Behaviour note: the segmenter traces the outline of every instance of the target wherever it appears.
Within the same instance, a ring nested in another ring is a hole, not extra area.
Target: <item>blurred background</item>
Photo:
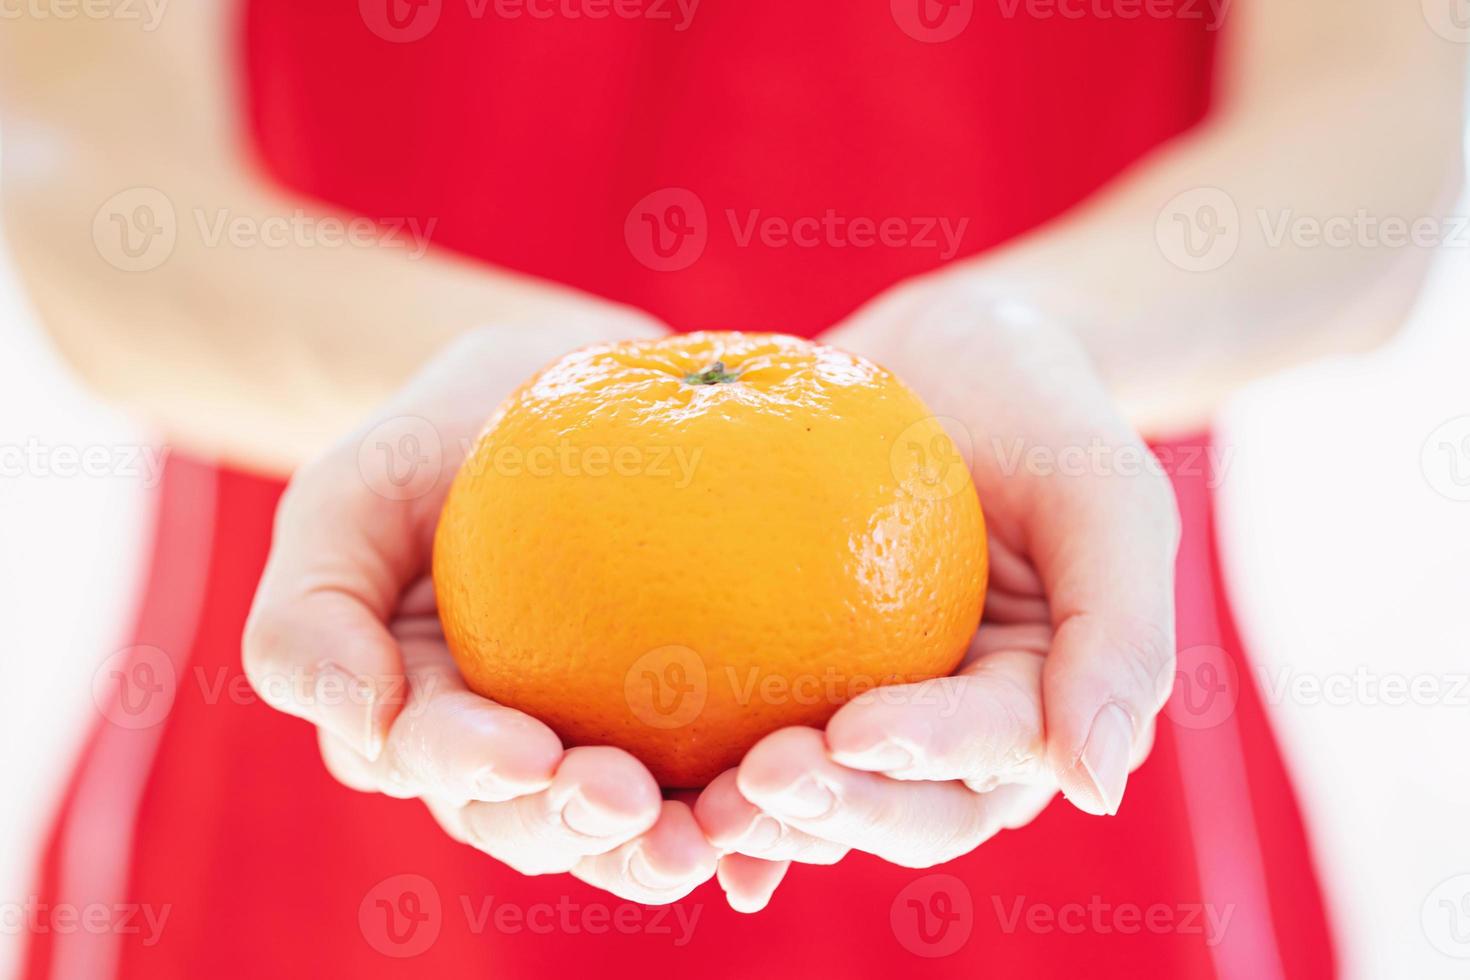
[[[1470,229],[1444,244],[1415,312],[1392,343],[1368,355],[1327,360],[1259,382],[1233,399],[1219,419],[1224,554],[1242,631],[1260,663],[1257,677],[1300,787],[1349,977],[1470,977],[1470,767],[1463,755],[1470,742],[1470,388]],[[35,323],[0,240],[0,582],[8,642],[0,667],[0,905],[25,901],[39,840],[93,710],[93,675],[129,629],[155,503],[156,449],[148,431],[91,397],[69,374]],[[23,930],[7,917],[0,925],[0,977],[12,976]],[[86,459],[107,460],[101,475]]]

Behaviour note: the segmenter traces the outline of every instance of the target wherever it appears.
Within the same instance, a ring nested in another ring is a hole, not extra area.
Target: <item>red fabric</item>
[[[1213,552],[1209,493],[1202,475],[1176,477],[1186,522],[1179,602],[1181,647],[1212,650],[1238,668],[1224,716],[1204,725],[1192,709],[1161,720],[1152,758],[1133,778],[1120,816],[1091,819],[1058,802],[1034,822],[939,870],[908,871],[856,854],[834,868],[795,868],[765,913],[738,917],[710,882],[669,912],[621,902],[564,876],[526,879],[442,835],[420,804],[352,793],[326,776],[308,727],[240,694],[239,635],[267,547],[278,484],[176,458],[163,484],[160,541],[136,637],[167,649],[180,681],[155,744],[103,719],[82,760],[42,867],[38,903],[125,902],[169,909],[162,935],[112,934],[89,961],[67,949],[89,938],[37,928],[25,977],[99,976],[66,965],[98,962],[121,978],[288,976],[730,976],[1332,976],[1330,943],[1300,817],[1225,605]],[[845,6],[776,0],[704,1],[685,30],[654,19],[507,19],[470,0],[388,0],[403,17],[437,16],[426,36],[405,44],[385,40],[379,0],[256,0],[247,7],[243,48],[250,124],[261,166],[285,186],[388,221],[434,221],[435,243],[643,307],[681,328],[738,327],[814,334],[890,283],[942,263],[941,249],[823,239],[811,248],[740,242],[730,217],[882,219],[967,221],[957,254],[975,254],[1066,209],[1150,148],[1196,122],[1207,108],[1213,44],[1199,19],[1005,16],[1010,4],[965,4],[973,19],[954,40],[923,44],[902,30],[906,0]],[[669,272],[639,233],[691,198],[647,195],[680,187],[705,209],[703,254]],[[86,860],[76,835],[98,817],[129,821],[132,853]],[[87,789],[131,760],[144,784],[135,816]],[[116,894],[88,884],[109,860],[122,868]],[[177,599],[203,580],[197,609]]]
[[[652,311],[680,329],[774,329],[811,336],[891,283],[940,264],[939,249],[922,247],[765,247],[741,244],[727,213],[744,229],[750,217],[822,217],[968,220],[959,255],[981,251],[1065,210],[1147,150],[1199,120],[1208,103],[1213,37],[1189,12],[1200,4],[1177,0],[1178,17],[1096,18],[1005,16],[1012,3],[972,3],[972,19],[960,35],[945,43],[920,43],[901,30],[891,10],[920,0],[882,0],[853,5],[783,0],[704,0],[683,32],[659,19],[498,18],[496,0],[421,0],[429,33],[410,44],[386,42],[357,16],[358,0],[254,0],[248,7],[246,56],[252,132],[264,167],[285,185],[368,215],[436,224],[431,240],[494,263],[574,285]],[[707,248],[686,270],[659,272],[638,262],[623,235],[631,208],[666,187],[689,189],[705,205]],[[361,0],[365,10],[390,2],[406,12],[411,0]]]

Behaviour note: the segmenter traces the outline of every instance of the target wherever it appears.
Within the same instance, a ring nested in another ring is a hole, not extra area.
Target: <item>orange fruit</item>
[[[698,787],[738,761],[760,737],[783,726],[821,726],[844,701],[874,686],[946,675],[957,666],[978,624],[987,573],[984,521],[967,469],[940,425],[917,396],[888,371],[852,354],[784,335],[701,333],[593,346],[568,355],[530,380],[499,408],[455,478],[437,527],[432,570],[445,634],[461,671],[475,692],[546,721],[568,744],[609,744],[633,752],[665,786]]]

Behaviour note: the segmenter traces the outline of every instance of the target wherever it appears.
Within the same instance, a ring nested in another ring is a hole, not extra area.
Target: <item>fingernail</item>
[[[488,766],[481,769],[473,778],[474,798],[481,801],[490,802],[501,802],[513,798],[517,795],[513,786],[500,776],[492,766]]]
[[[749,827],[736,842],[733,849],[747,853],[768,851],[779,843],[786,831],[781,823],[769,815],[762,813],[756,816]]]
[[[323,661],[315,667],[312,691],[315,718],[318,723],[347,742],[352,747],[370,760],[375,760],[382,751],[383,735],[378,721],[379,713],[374,684],[331,661]]]
[[[1108,815],[1117,814],[1126,784],[1133,737],[1133,727],[1129,717],[1118,704],[1108,703],[1101,708],[1095,717],[1081,756],[1080,761]]]
[[[656,891],[662,891],[681,883],[678,878],[669,878],[656,871],[645,854],[641,843],[633,852],[629,859],[627,871],[630,877],[640,886]]]
[[[889,740],[883,740],[870,747],[855,752],[849,751],[834,751],[833,759],[841,764],[867,771],[888,772],[910,768],[913,764],[913,756],[910,750],[899,743]]]
[[[588,837],[601,838],[612,836],[622,829],[627,821],[590,803],[578,792],[574,792],[561,810],[561,818],[565,826],[574,832]]]
[[[835,798],[830,789],[820,783],[813,776],[803,776],[771,798],[764,807],[783,815],[799,819],[816,819],[828,813],[834,806]]]

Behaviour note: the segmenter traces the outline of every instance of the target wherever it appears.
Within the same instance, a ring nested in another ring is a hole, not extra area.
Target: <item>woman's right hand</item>
[[[684,802],[664,801],[654,777],[630,754],[612,747],[565,748],[550,728],[534,718],[480,697],[467,688],[446,645],[438,620],[429,570],[432,538],[442,502],[460,462],[498,403],[536,370],[575,347],[602,340],[660,333],[661,328],[640,316],[620,312],[547,328],[520,325],[479,330],[449,348],[410,383],[374,421],[298,471],[279,505],[270,555],[244,632],[244,664],[253,687],[269,705],[315,724],[324,761],[337,780],[354,789],[422,799],[448,834],[529,875],[566,872],[624,898],[648,904],[671,903],[714,875],[717,858]]]

